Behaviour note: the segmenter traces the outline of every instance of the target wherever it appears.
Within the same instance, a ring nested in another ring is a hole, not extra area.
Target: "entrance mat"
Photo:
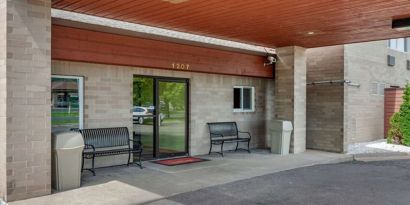
[[[193,157],[183,157],[179,158],[168,159],[153,161],[153,163],[155,163],[167,166],[173,166],[187,164],[196,163],[206,161],[210,161],[207,159],[205,159]]]

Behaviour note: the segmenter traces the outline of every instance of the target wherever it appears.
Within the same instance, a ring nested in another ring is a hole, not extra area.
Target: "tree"
[[[174,111],[184,109],[185,105],[185,84],[181,83],[179,83],[161,82],[160,85],[159,89],[160,103],[164,103],[164,107],[161,107],[161,111],[162,109],[166,114],[168,118],[169,118],[171,114],[171,110]]]
[[[403,98],[404,101],[400,107],[400,108],[399,112],[394,114],[390,120],[390,124],[391,126],[388,133],[388,143],[400,143],[407,146],[410,146],[410,84],[407,84],[405,87]]]
[[[173,110],[174,111],[179,111],[185,109],[185,84],[176,82],[159,82],[159,87],[158,91],[159,97],[159,108],[161,112],[165,114],[169,118]],[[146,107],[150,106],[154,106],[154,79],[147,77],[134,77],[133,84],[133,106],[142,106]]]
[[[399,115],[400,115],[399,120],[400,132],[401,130],[403,136],[402,141],[401,143],[407,146],[410,146],[410,84],[407,84],[404,91],[403,99],[404,101],[400,107]]]
[[[153,98],[154,100],[153,91],[153,80],[152,78],[142,77],[134,77],[133,84],[133,105],[136,106],[149,106],[153,105]]]

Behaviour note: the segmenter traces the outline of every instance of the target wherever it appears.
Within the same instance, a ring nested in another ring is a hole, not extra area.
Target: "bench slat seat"
[[[142,168],[141,156],[143,151],[141,141],[134,140],[129,138],[129,132],[127,127],[117,127],[113,128],[106,128],[84,129],[80,129],[78,130],[82,135],[85,143],[85,147],[83,151],[82,170],[84,170],[84,159],[92,159],[92,168],[87,170],[91,171],[95,177],[95,168],[94,164],[96,157],[101,157],[128,154],[128,160],[127,165],[129,165],[131,158],[131,154],[138,154],[138,161],[136,164]],[[130,144],[133,143],[133,146]]]
[[[97,151],[93,152],[92,150],[88,151],[84,151],[83,154],[87,159],[91,159],[94,154],[96,156],[94,157],[110,156],[117,155],[128,154],[130,152],[134,153],[138,153],[140,151],[138,150],[130,150],[127,148],[125,149],[121,149],[107,150]]]
[[[237,142],[235,141],[242,142],[246,142],[250,139],[249,138],[245,138],[231,137],[216,137],[211,140],[216,141],[230,141]]]
[[[223,157],[223,149],[224,143],[236,143],[236,146],[235,151],[239,150],[238,146],[240,142],[246,142],[247,144],[247,149],[244,150],[247,150],[250,154],[250,148],[251,134],[248,132],[244,132],[238,131],[237,125],[236,122],[210,122],[212,123],[207,123],[208,125],[209,130],[210,134],[210,145],[209,154],[213,153],[212,152],[212,146],[215,145],[220,145],[221,147],[221,151],[216,153],[220,153]],[[239,136],[245,133],[246,137]]]

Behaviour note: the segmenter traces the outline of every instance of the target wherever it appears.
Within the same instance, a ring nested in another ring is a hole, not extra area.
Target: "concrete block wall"
[[[275,113],[275,119],[292,121],[294,128],[291,140],[290,152],[297,153],[304,152],[306,149],[306,57],[305,53],[306,49],[292,46],[292,47],[277,48],[278,60],[276,64],[275,75],[275,97],[274,101]]]
[[[250,131],[253,137],[252,142],[252,147],[265,147],[268,132],[266,126],[271,116],[266,115],[266,111],[273,107],[273,91],[273,79],[268,79],[211,74],[144,68],[73,62],[61,61],[53,61],[52,66],[52,74],[67,75],[84,76],[84,124],[86,128],[95,127],[127,126],[132,130],[132,85],[133,75],[158,76],[182,78],[190,79],[190,154],[194,155],[207,154],[209,147],[209,134],[206,123],[216,121],[237,121],[240,129],[246,131]],[[248,113],[234,113],[232,104],[233,94],[233,85],[247,85],[255,87],[256,112]],[[98,160],[97,165],[101,166],[109,160]]]
[[[378,89],[378,93],[374,92],[375,84],[379,84],[380,87],[398,86],[403,87],[410,78],[410,70],[407,70],[407,60],[410,60],[410,54],[397,51],[388,48],[388,41],[378,41],[373,42],[345,45],[345,79],[360,84],[360,88],[349,86],[346,87],[345,98],[345,140],[346,138],[345,146],[352,143],[369,141],[384,138],[384,99],[383,88]],[[392,67],[387,66],[387,55],[393,55],[396,59],[396,65]]]
[[[6,66],[7,52],[6,48],[7,36],[7,6],[6,1],[2,0],[0,3],[0,199],[5,199],[7,192],[7,171],[6,156],[7,132],[6,128],[7,122],[7,111],[6,113],[7,106],[6,101],[7,97],[6,76],[6,70],[7,72]]]
[[[23,1],[5,0],[0,3],[1,26],[0,31],[1,42],[0,61],[1,70],[0,77],[1,90],[0,95],[0,131],[0,149],[2,153],[0,163],[1,168],[0,185],[1,193],[6,201],[10,201],[44,195],[51,193],[51,178],[50,174],[51,168],[51,145],[50,134],[51,130],[50,115],[50,93],[51,57],[50,53],[51,31],[51,0]],[[6,168],[6,177],[4,177],[4,168]],[[7,56],[6,62],[4,59],[5,52]],[[7,186],[6,191],[3,186]]]
[[[321,150],[336,152],[343,152],[343,130],[344,122],[343,118],[344,110],[344,84],[325,84],[321,85],[307,85],[307,148]],[[311,82],[327,80],[344,80],[344,46],[331,46],[331,47],[307,49],[307,82]]]
[[[343,87],[337,86],[308,86],[307,93],[308,98],[307,113],[307,145],[309,148],[332,151],[341,152],[347,151],[348,146],[353,143],[370,141],[384,138],[384,89],[393,86],[403,87],[410,78],[410,70],[407,69],[407,60],[410,60],[410,54],[397,51],[388,48],[388,41],[377,41],[364,43],[308,49],[307,53],[308,63],[308,81],[321,80],[329,80],[344,79],[360,85],[360,87],[344,85]],[[396,59],[396,65],[392,67],[387,65],[387,55],[393,55]]]
[[[132,107],[132,83],[132,77],[126,69],[101,69],[101,66],[97,64],[74,64],[75,66],[69,63],[59,63],[53,62],[52,67],[52,73],[60,75],[80,76],[83,77],[84,88],[84,128],[122,127],[128,127],[131,136],[133,127],[131,111]],[[102,157],[98,158],[95,162],[95,167],[102,167],[106,166],[124,164],[128,159],[128,155],[116,155],[118,156]],[[85,168],[91,167],[91,160],[85,160]]]

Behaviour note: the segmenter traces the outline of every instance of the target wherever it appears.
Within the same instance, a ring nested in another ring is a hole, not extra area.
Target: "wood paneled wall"
[[[273,74],[273,67],[264,67],[263,65],[265,58],[260,56],[200,47],[161,41],[138,38],[134,37],[75,28],[53,25],[52,28],[52,59],[107,64],[144,67],[151,68],[178,70],[182,71],[212,73],[230,75],[272,78]]]

